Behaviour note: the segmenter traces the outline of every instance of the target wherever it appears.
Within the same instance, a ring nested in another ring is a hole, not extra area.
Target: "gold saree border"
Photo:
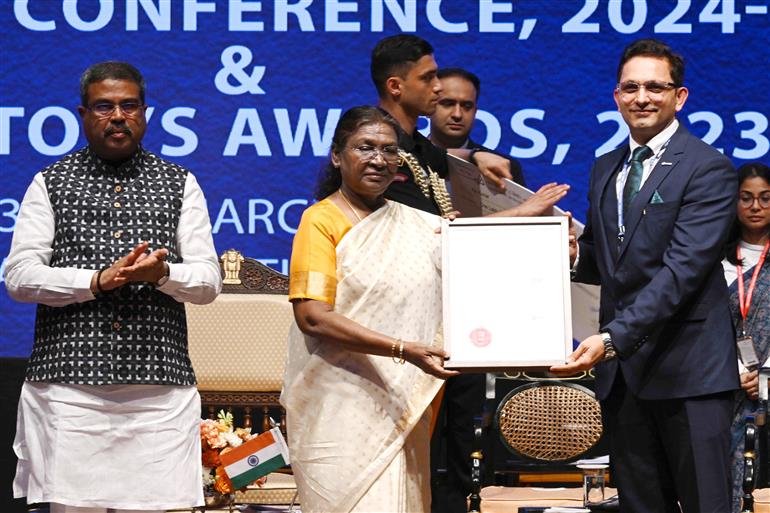
[[[333,305],[336,293],[337,282],[336,278],[316,271],[299,271],[290,274],[289,299],[314,299],[323,301]]]

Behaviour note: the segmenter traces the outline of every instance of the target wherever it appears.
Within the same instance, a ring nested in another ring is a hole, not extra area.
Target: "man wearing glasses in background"
[[[27,498],[28,503],[51,502],[51,513],[161,512],[167,509],[202,505],[200,442],[200,400],[188,353],[184,302],[210,303],[221,290],[221,277],[203,192],[190,172],[149,152],[140,145],[146,128],[145,80],[134,66],[119,62],[104,62],[88,68],[81,78],[79,112],[88,146],[67,156],[36,174],[22,202],[5,271],[6,288],[13,299],[38,304],[33,348],[21,394],[14,449],[19,459],[13,495]]]
[[[612,478],[619,488],[621,512],[678,512],[680,503],[684,513],[731,511],[731,488],[729,454],[733,393],[739,386],[734,335],[728,305],[728,295],[720,260],[735,211],[737,183],[734,167],[726,157],[691,134],[675,119],[689,95],[684,85],[684,60],[661,41],[639,40],[626,47],[618,68],[615,101],[630,130],[629,143],[599,158],[592,167],[587,224],[577,246],[571,249],[576,281],[601,285],[600,333],[585,339],[563,365],[552,367],[553,372],[566,375],[596,367],[596,396],[601,400],[604,425],[610,437]]]

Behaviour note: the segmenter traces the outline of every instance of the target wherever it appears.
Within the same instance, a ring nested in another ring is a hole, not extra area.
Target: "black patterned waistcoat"
[[[183,304],[156,289],[150,283],[131,283],[97,296],[95,300],[58,307],[38,305],[35,327],[35,339],[26,378],[30,381],[96,385],[131,384],[195,385],[195,378],[188,353],[185,310]],[[109,266],[143,241],[149,242],[151,249],[168,248],[168,263],[180,262],[176,239],[187,171],[140,148],[131,160],[117,168],[107,165],[87,147],[65,157],[42,172],[55,218],[55,232],[50,266],[99,270]]]

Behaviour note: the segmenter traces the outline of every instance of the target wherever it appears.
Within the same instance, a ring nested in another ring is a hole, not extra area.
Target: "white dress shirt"
[[[70,267],[50,267],[55,229],[55,219],[42,173],[37,173],[24,196],[16,223],[10,253],[6,262],[5,275],[6,287],[10,296],[20,302],[40,303],[54,307],[92,300],[94,296],[90,289],[91,279],[98,269],[82,269]],[[169,281],[156,289],[179,301],[203,304],[211,302],[221,290],[221,279],[220,268],[213,242],[210,223],[204,195],[193,174],[188,172],[185,184],[183,202],[177,230],[177,244],[182,263],[169,263]]]
[[[640,188],[646,181],[665,151],[671,138],[678,128],[680,123],[675,119],[671,124],[655,136],[646,144],[654,153],[643,162],[643,173]],[[621,171],[616,178],[616,195],[618,199],[618,223],[619,233],[624,232],[623,221],[623,190],[629,173],[631,156],[636,148],[642,145],[629,136],[629,146],[630,150],[629,155]],[[579,245],[576,258],[571,267],[572,271],[576,269],[579,261]]]
[[[640,183],[640,188],[642,187],[661,158],[665,151],[671,138],[679,127],[679,121],[675,119],[671,124],[648,141],[646,145],[652,150],[653,154],[648,158],[643,161],[643,170],[642,179]],[[630,137],[629,142],[630,151],[629,156],[621,171],[618,175],[616,181],[616,192],[618,200],[618,222],[621,229],[623,221],[623,192],[630,168],[630,160],[634,150],[642,145]]]

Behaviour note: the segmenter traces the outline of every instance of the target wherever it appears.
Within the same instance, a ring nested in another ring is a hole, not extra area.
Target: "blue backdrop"
[[[145,147],[192,170],[206,192],[217,251],[236,248],[286,273],[292,237],[303,209],[311,202],[312,186],[327,154],[332,131],[342,110],[353,105],[377,102],[369,76],[369,53],[379,38],[401,32],[416,33],[433,43],[439,66],[463,66],[477,73],[482,81],[479,117],[473,138],[521,160],[529,186],[536,188],[549,181],[568,182],[573,189],[560,206],[584,218],[588,175],[592,159],[622,143],[628,135],[612,99],[617,61],[623,46],[638,37],[659,37],[686,56],[690,97],[680,118],[693,132],[721,150],[738,165],[749,160],[769,161],[770,19],[767,0],[575,0],[509,1],[497,0],[221,0],[5,0],[0,3],[0,235],[2,266],[9,249],[19,204],[34,173],[84,144],[77,115],[79,74],[89,65],[102,60],[126,60],[138,66],[147,79],[148,127]],[[31,348],[34,306],[11,302],[3,285],[0,289],[0,356],[27,356]]]

